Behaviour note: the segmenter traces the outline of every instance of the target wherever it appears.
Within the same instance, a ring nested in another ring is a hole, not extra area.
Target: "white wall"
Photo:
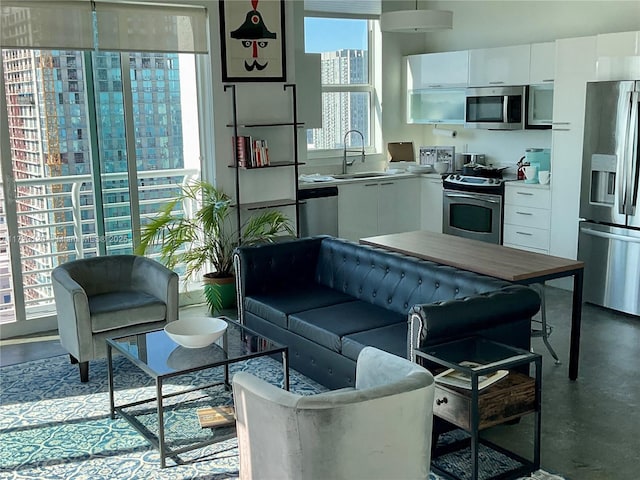
[[[453,10],[453,30],[429,34],[427,49],[423,53],[460,50],[552,41],[561,38],[578,37],[606,33],[638,30],[640,26],[640,2],[634,0],[617,1],[613,0],[595,1],[499,1],[470,0],[465,1],[420,1],[419,6],[437,9]]]

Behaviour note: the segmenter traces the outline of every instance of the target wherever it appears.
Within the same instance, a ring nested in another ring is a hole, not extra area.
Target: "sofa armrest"
[[[414,359],[414,350],[431,344],[440,343],[476,334],[480,331],[523,321],[528,321],[540,310],[540,298],[534,290],[528,287],[519,285],[511,285],[498,290],[468,297],[438,303],[418,305],[413,306],[409,313],[408,344],[408,359]]]

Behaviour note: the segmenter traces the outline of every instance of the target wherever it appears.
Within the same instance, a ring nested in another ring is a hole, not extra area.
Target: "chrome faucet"
[[[349,162],[347,162],[347,152],[355,152],[360,153],[361,160],[364,164],[365,159],[365,155],[364,138],[363,134],[359,130],[353,129],[346,132],[344,136],[343,141],[344,148],[343,152],[342,173],[345,174],[347,173],[347,167],[352,166],[355,162],[357,157],[355,157]],[[356,133],[360,135],[361,141],[361,151],[353,150],[349,150],[347,147],[347,137],[352,133]]]

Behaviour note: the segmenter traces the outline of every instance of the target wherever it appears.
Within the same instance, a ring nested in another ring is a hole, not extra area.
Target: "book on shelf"
[[[436,383],[467,389],[471,389],[471,375],[456,369],[448,369],[435,376]],[[508,375],[508,370],[496,370],[498,371],[478,376],[478,390],[481,390],[489,386]],[[471,361],[461,361],[459,365],[468,367],[474,370],[485,368],[487,365]]]
[[[234,153],[236,154],[237,166],[243,168],[254,168],[267,166],[270,164],[268,152],[268,148],[266,140],[256,139],[250,136],[239,136],[234,139]]]
[[[201,408],[197,410],[198,420],[201,428],[209,428],[233,425],[235,422],[235,413],[233,405],[226,405],[224,406],[219,406],[208,408]]]
[[[241,136],[233,137],[234,154],[237,161],[237,167],[247,167],[247,157],[245,141],[245,137]]]

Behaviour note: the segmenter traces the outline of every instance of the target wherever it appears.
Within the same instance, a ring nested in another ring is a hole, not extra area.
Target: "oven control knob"
[[[461,177],[460,175],[456,175],[456,177],[455,177],[458,181],[459,179],[460,181]]]

